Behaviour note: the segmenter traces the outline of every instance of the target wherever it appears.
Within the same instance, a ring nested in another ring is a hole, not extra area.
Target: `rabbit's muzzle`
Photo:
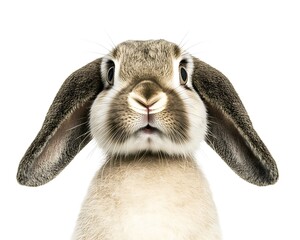
[[[166,93],[164,93],[162,89],[159,85],[152,81],[148,80],[144,80],[136,85],[130,93],[129,92],[128,99],[128,103],[130,108],[134,111],[141,114],[148,115],[154,114],[163,111],[166,107],[168,98],[167,97]]]

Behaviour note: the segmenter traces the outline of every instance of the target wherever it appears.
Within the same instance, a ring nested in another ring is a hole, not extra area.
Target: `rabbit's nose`
[[[167,96],[163,91],[160,86],[153,82],[154,81],[145,80],[136,85],[129,95],[128,98],[129,107],[136,112],[143,114],[154,114],[162,111],[165,109],[167,102]]]

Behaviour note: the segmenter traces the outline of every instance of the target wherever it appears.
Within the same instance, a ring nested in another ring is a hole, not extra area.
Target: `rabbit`
[[[248,182],[260,186],[274,184],[278,178],[278,172],[276,164],[266,147],[254,129],[247,113],[238,95],[229,81],[221,72],[181,49],[178,45],[164,40],[149,40],[145,41],[126,41],[119,44],[107,55],[90,63],[71,74],[64,82],[52,103],[40,131],[26,152],[19,165],[17,179],[20,184],[28,186],[38,186],[49,182],[63,170],[77,154],[91,139],[95,139],[96,143],[106,154],[106,161],[93,178],[79,215],[72,239],[105,240],[148,240],[152,239],[177,240],[216,240],[222,238],[216,209],[209,186],[194,156],[200,142],[204,141],[217,152],[235,173]]]

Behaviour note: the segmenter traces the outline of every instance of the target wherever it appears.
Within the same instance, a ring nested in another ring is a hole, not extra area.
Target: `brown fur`
[[[225,76],[217,70],[194,57],[195,69],[193,79],[193,83],[197,91],[204,101],[208,111],[210,121],[209,130],[206,141],[239,176],[252,183],[258,185],[267,185],[275,183],[278,178],[278,171],[275,162],[264,144],[257,134],[253,127],[249,117],[238,95],[235,91],[233,86]]]
[[[172,64],[171,58],[178,57],[178,46],[172,43],[161,40],[157,40],[155,41],[127,41],[118,45],[112,52],[114,58],[118,59],[121,64],[120,75],[121,78],[127,81],[133,80],[133,78],[142,79],[153,79],[153,76],[159,77],[159,80],[167,81],[173,73]],[[135,68],[132,68],[132,63],[134,63]]]
[[[19,165],[17,177],[19,183],[29,186],[38,186],[46,183],[54,178],[74,157],[90,140],[88,121],[90,106],[92,102],[103,87],[100,74],[100,69],[101,59],[97,59],[71,74],[65,81],[54,99],[45,119],[41,129],[35,139],[26,152]],[[60,146],[53,142],[57,141],[57,135],[59,135]],[[47,154],[48,151],[53,152],[60,152],[60,155],[54,154]]]

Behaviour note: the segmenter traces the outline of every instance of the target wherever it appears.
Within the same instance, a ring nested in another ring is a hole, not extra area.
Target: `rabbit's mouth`
[[[161,131],[157,128],[153,127],[149,124],[147,124],[147,125],[139,130],[140,131],[144,133],[145,134],[150,134],[161,133]]]
[[[140,128],[136,130],[132,136],[133,137],[136,139],[138,139],[142,142],[146,139],[148,140],[146,141],[152,140],[156,140],[164,138],[164,133],[158,128],[148,123],[148,124],[143,127]]]

